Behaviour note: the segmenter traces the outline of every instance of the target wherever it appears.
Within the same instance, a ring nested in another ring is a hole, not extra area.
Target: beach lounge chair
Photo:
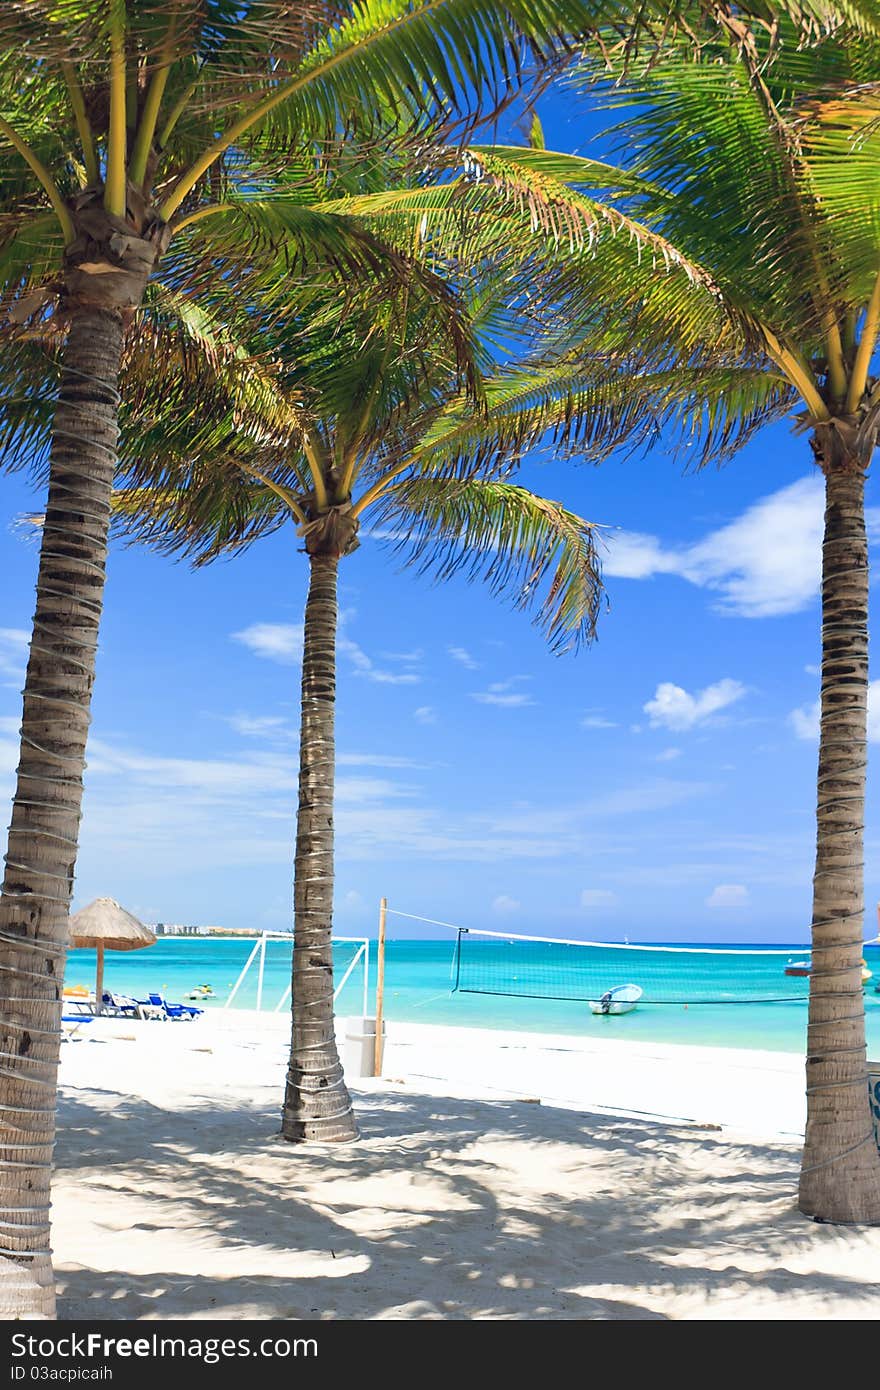
[[[92,1023],[93,1019],[90,1015],[78,1012],[73,1014],[62,1014],[61,1021],[62,1026],[61,1041],[72,1041],[76,1039],[84,1026]]]
[[[128,996],[116,994],[106,991],[102,994],[103,1012],[132,1018],[140,1016],[138,1001]]]
[[[203,1014],[204,1010],[188,1005],[170,1003],[159,993],[150,993],[147,1001],[138,1001],[148,1004],[154,1012],[150,1016],[173,1020],[185,1019],[192,1020]]]

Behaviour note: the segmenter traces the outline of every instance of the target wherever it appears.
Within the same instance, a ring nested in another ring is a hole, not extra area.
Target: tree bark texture
[[[292,1043],[283,1110],[282,1135],[290,1141],[345,1141],[357,1138],[357,1129],[335,1041],[332,930],[334,878],[333,806],[335,771],[335,707],[338,555],[310,554],[310,588],[306,605],[302,678],[301,746],[294,893],[295,916],[292,982]]]
[[[53,427],[48,500],[39,561],[36,610],[23,701],[21,748],[0,903],[0,1318],[54,1317],[54,1285],[51,1261],[49,1208],[62,990],[83,787],[82,779],[105,576],[110,504],[117,445],[118,375],[123,343],[123,322],[117,312],[82,308],[72,312]]]
[[[830,436],[816,456],[825,464],[826,500],[822,585],[822,684],[817,806],[817,839],[813,897],[812,945],[806,1073],[808,1117],[799,1192],[799,1209],[818,1220],[843,1223],[880,1223],[880,1161],[873,1135],[867,1084],[864,991],[861,975],[864,925],[864,836],[868,671],[868,565],[864,507],[865,468],[854,458],[834,459],[835,439]]]

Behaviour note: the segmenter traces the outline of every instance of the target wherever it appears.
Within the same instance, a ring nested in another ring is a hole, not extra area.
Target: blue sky
[[[382,893],[400,910],[494,929],[617,939],[794,940],[804,936],[809,918],[815,764],[821,487],[803,443],[776,426],[726,469],[682,477],[680,464],[662,455],[596,469],[552,462],[527,469],[531,483],[609,527],[605,566],[611,603],[596,645],[576,656],[553,657],[527,619],[463,580],[436,586],[398,568],[388,549],[369,539],[343,566],[338,731],[338,931],[369,930]],[[76,902],[111,893],[144,918],[280,928],[289,921],[299,634],[307,567],[292,530],[266,540],[239,559],[197,573],[138,549],[117,547],[112,556],[96,693]],[[0,562],[7,577],[0,640],[0,744],[5,796],[11,785],[18,701],[37,554],[14,519],[33,502],[21,480],[4,480]],[[876,796],[869,801],[868,902],[880,895]]]
[[[350,935],[373,930],[381,894],[400,910],[470,926],[598,939],[794,942],[808,935],[814,823],[822,490],[806,441],[775,425],[724,469],[685,474],[685,460],[661,453],[596,469],[534,456],[525,481],[607,527],[606,572],[610,602],[596,645],[575,656],[553,657],[527,618],[462,579],[436,586],[399,567],[389,550],[370,538],[341,567],[342,632],[338,694],[337,931]],[[245,556],[197,572],[134,547],[112,552],[94,709],[75,906],[109,893],[145,919],[275,928],[289,927],[299,691],[298,650],[307,571],[292,529],[260,542]],[[37,562],[37,545],[17,520],[36,500],[21,477],[1,483],[0,565],[6,578],[0,615],[0,796],[11,793],[21,684]],[[549,142],[576,147],[587,123],[558,101],[542,111]],[[877,795],[868,792],[867,900],[872,910],[880,895]],[[880,741],[880,681],[870,735]],[[419,931],[397,918],[396,934]]]

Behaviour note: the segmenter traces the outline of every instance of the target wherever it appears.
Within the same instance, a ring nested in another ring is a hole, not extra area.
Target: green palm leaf
[[[400,529],[395,549],[411,564],[443,581],[458,573],[487,582],[492,593],[510,596],[516,608],[536,610],[536,619],[557,651],[593,638],[601,606],[602,586],[595,527],[561,505],[507,481],[475,477],[455,479],[417,477],[395,485],[385,495],[379,521]]]

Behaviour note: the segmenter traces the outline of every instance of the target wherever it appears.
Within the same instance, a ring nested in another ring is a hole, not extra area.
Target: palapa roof
[[[156,935],[112,898],[100,897],[70,917],[70,943],[73,947],[86,948],[101,946],[110,950],[125,951],[155,945]]]

